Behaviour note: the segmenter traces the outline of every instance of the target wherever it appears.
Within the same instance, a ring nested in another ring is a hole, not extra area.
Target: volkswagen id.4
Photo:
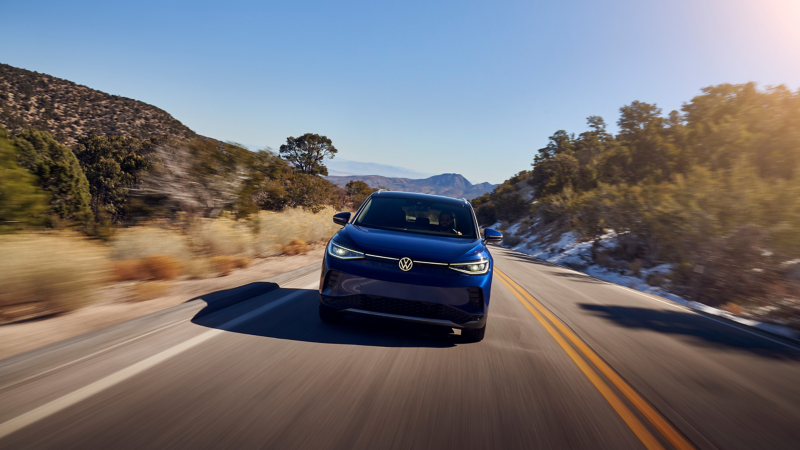
[[[493,272],[493,260],[486,243],[501,241],[502,234],[486,228],[481,236],[473,208],[467,200],[431,195],[400,192],[378,191],[370,196],[353,216],[348,212],[336,214],[332,220],[343,227],[328,243],[323,262],[319,292],[319,314],[322,321],[330,323],[341,322],[347,314],[369,315],[461,329],[462,337],[470,341],[481,341],[485,335]]]

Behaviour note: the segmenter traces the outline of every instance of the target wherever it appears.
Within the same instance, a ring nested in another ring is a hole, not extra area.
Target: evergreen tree
[[[19,164],[38,177],[38,185],[50,194],[50,213],[62,219],[86,223],[93,217],[90,208],[91,197],[88,181],[75,155],[71,149],[57,142],[47,131],[27,130],[19,134],[14,141],[15,146],[19,149]]]
[[[8,139],[7,132],[0,126],[0,233],[12,231],[26,225],[36,223],[36,218],[47,210],[47,196],[37,185],[37,178],[18,164],[18,151]]]
[[[141,174],[150,167],[150,163],[143,155],[149,151],[148,145],[156,145],[149,141],[146,146],[138,139],[120,136],[104,137],[92,135],[79,138],[75,152],[86,175],[91,191],[91,208],[96,216],[107,216],[115,223],[121,222],[127,214],[128,193],[131,188],[137,187],[141,179]]]

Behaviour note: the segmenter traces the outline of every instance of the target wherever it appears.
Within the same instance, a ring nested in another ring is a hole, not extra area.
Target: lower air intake
[[[469,314],[449,306],[430,302],[407,300],[371,295],[354,295],[342,297],[328,297],[324,301],[331,306],[344,309],[349,308],[367,311],[431,319],[447,320],[457,323],[462,323],[479,320],[483,315]]]

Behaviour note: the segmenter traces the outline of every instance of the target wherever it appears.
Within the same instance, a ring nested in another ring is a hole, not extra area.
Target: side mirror
[[[484,229],[484,241],[487,243],[496,243],[502,241],[503,237],[502,233],[492,229]]]
[[[345,226],[349,221],[351,217],[351,213],[349,212],[340,212],[342,213],[338,213],[333,216],[333,222],[341,226]]]

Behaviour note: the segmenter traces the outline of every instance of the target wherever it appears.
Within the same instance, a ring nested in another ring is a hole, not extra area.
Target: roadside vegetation
[[[596,245],[592,253],[593,263],[632,273],[664,264],[671,269],[667,274],[649,280],[687,299],[739,312],[759,311],[784,324],[800,327],[800,94],[781,86],[760,90],[752,83],[739,85],[724,84],[703,89],[703,93],[666,116],[654,105],[636,101],[620,109],[619,133],[611,135],[601,117],[588,117],[589,130],[577,135],[561,130],[551,136],[549,144],[535,153],[532,170],[522,171],[490,193],[474,201],[480,221],[486,226],[500,221],[504,229],[513,227],[513,235],[557,239],[564,233],[573,232],[583,240],[600,242],[599,238],[613,231],[616,244],[612,249]]]
[[[320,177],[327,172],[322,161],[337,153],[328,137],[311,134],[288,138],[281,151],[285,158],[266,149],[255,153],[235,144],[224,144],[205,138],[178,140],[160,136],[143,140],[122,136],[77,136],[73,149],[55,140],[46,130],[23,130],[12,136],[0,127],[0,320],[4,323],[67,312],[95,302],[97,288],[112,282],[131,283],[135,299],[147,300],[166,293],[172,280],[224,276],[236,269],[249,266],[255,259],[284,254],[293,255],[308,253],[311,243],[327,240],[338,228],[330,218],[336,211],[357,207],[372,190],[365,185],[344,190]]]

